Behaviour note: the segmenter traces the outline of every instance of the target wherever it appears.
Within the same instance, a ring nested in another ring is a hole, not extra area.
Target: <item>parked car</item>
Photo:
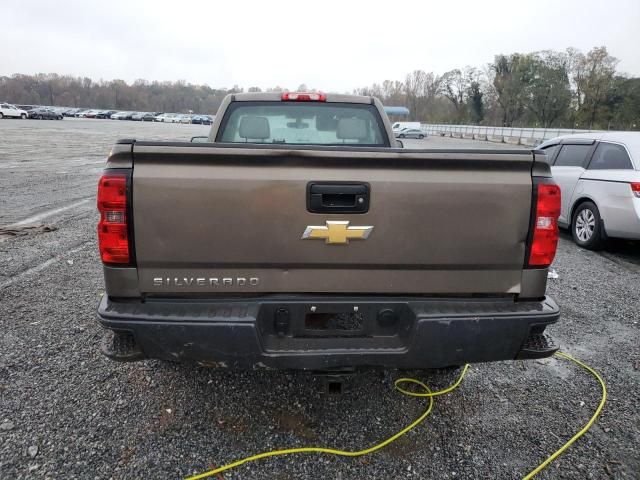
[[[211,125],[212,121],[211,120],[208,116],[204,115],[193,115],[191,119],[191,123],[194,124]]]
[[[166,123],[179,123],[180,121],[181,115],[179,114],[168,114],[170,115],[165,116],[163,120],[165,124]]]
[[[130,120],[137,121],[142,121],[142,117],[148,113],[146,112],[136,112],[132,113]]]
[[[158,114],[159,113],[152,112],[148,112],[143,115],[141,119],[143,121],[148,121],[153,122]]]
[[[404,128],[394,132],[395,138],[413,138],[422,139],[426,136],[425,132],[419,129],[411,128]]]
[[[174,123],[178,120],[175,118],[179,115],[176,113],[164,113],[161,115],[156,116],[156,122],[170,123]]]
[[[111,116],[111,119],[120,120],[131,120],[132,115],[136,112],[121,111],[116,113]]]
[[[179,123],[186,124],[191,124],[192,117],[193,116],[188,114],[184,114],[179,116]]]
[[[86,113],[90,112],[90,110],[88,109],[80,109],[82,110],[78,110],[74,115],[74,117],[78,118],[82,118],[84,117]]]
[[[395,122],[392,126],[394,133],[401,130],[410,128],[412,129],[416,129],[420,130],[421,126],[420,122]]]
[[[543,143],[538,147],[547,153],[553,175],[562,192],[561,211],[558,224],[569,229],[576,244],[586,249],[598,249],[603,247],[608,236],[631,239],[640,239],[640,132],[609,132],[578,134],[558,137]]]
[[[36,108],[28,111],[29,118],[43,120],[43,119],[52,120],[61,120],[63,117],[63,115],[49,108],[39,107],[41,108]]]
[[[101,111],[96,114],[95,117],[97,119],[110,119],[113,114],[117,112],[114,110],[104,110],[106,111]]]
[[[15,106],[11,104],[6,103],[2,103],[0,106],[0,119],[5,117],[10,118],[19,118],[24,119],[28,118],[28,112]]]

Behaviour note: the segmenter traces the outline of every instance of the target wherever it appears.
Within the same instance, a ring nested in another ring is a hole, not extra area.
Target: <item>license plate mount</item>
[[[348,336],[365,336],[365,315],[361,312],[315,312],[313,313],[306,313],[304,319],[304,327],[298,336],[321,336],[325,337]]]

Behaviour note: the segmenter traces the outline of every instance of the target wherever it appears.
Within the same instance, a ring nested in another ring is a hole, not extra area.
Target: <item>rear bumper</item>
[[[554,347],[531,350],[532,338],[540,338],[546,326],[557,321],[560,314],[557,304],[547,297],[539,301],[515,302],[511,299],[444,299],[373,297],[285,297],[277,296],[231,300],[118,300],[104,296],[98,307],[98,320],[107,329],[130,334],[139,355],[108,355],[116,360],[151,358],[179,361],[190,361],[209,366],[246,369],[265,368],[321,370],[360,367],[413,368],[436,368],[473,362],[483,362],[521,358],[538,358],[554,354]],[[347,315],[358,310],[358,328],[317,330],[317,320],[336,313]],[[312,310],[318,314],[311,323],[305,319]],[[382,311],[391,311],[390,315],[380,315]]]

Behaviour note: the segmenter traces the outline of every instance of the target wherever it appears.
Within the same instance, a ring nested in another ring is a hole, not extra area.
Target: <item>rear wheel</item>
[[[21,119],[24,120],[27,118],[27,115],[23,113],[22,115],[21,113]]]
[[[37,118],[37,119],[42,120],[43,118],[43,116],[42,115],[38,115]]]
[[[593,202],[588,201],[579,205],[574,212],[571,226],[572,236],[576,244],[586,249],[595,250],[602,248],[604,242],[603,240],[602,223],[598,208]]]
[[[424,139],[424,135],[422,134],[420,134],[418,138],[420,139]]]
[[[405,138],[405,135],[404,134],[400,134],[399,137],[400,138]]]
[[[4,116],[2,112],[0,112],[0,118],[1,120]]]

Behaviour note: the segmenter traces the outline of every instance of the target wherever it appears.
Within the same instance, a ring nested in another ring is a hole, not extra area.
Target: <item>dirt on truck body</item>
[[[113,332],[103,344],[103,352],[117,360],[152,358],[203,362],[240,368],[269,367],[319,370],[358,367],[434,368],[473,362],[550,356],[556,349],[543,331],[559,319],[559,307],[545,294],[547,270],[555,255],[558,233],[559,194],[543,152],[516,150],[405,150],[395,139],[381,103],[375,98],[314,93],[230,94],[221,106],[206,144],[121,140],[113,148],[99,186],[98,203],[102,216],[98,229],[107,291],[97,311],[102,325]]]

